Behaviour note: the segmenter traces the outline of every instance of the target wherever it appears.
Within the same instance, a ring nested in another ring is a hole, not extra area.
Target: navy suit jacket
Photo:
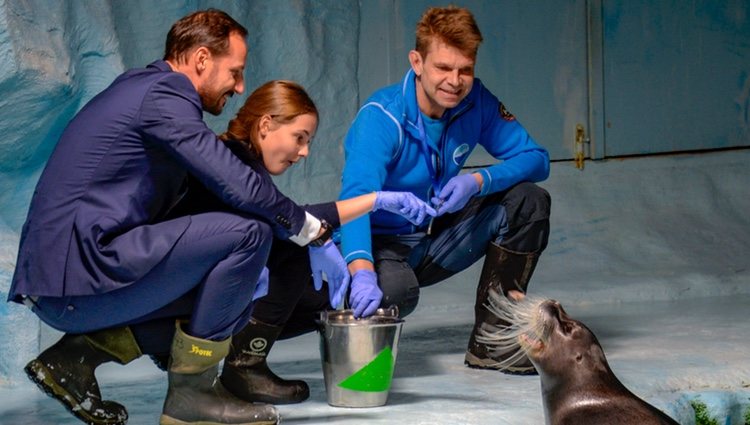
[[[199,95],[187,76],[173,71],[166,62],[157,61],[144,68],[127,71],[88,103],[66,127],[38,182],[21,236],[17,263],[8,299],[19,303],[22,295],[55,297],[104,293],[130,284],[141,278],[163,259],[190,224],[190,215],[165,221],[166,215],[184,193],[189,172],[222,201],[233,208],[253,215],[270,224],[276,236],[285,239],[298,233],[305,222],[305,211],[278,191],[269,177],[247,166],[230,151],[204,123]]]

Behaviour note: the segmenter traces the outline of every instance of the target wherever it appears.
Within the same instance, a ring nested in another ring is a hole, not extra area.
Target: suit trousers
[[[269,225],[248,215],[232,212],[207,212],[191,216],[191,223],[169,254],[143,278],[113,291],[89,296],[39,297],[32,310],[46,323],[54,328],[69,333],[84,333],[117,326],[134,325],[164,318],[185,318],[190,320],[185,329],[188,334],[202,339],[221,340],[228,338],[248,322],[252,309],[252,298],[258,278],[270,252],[273,236]]]

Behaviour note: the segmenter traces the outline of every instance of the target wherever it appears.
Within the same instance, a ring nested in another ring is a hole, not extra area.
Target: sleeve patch
[[[499,113],[500,117],[507,121],[514,121],[516,117],[507,110],[502,102],[500,102],[499,105]]]

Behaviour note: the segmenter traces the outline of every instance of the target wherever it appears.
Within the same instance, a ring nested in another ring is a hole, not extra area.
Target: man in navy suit
[[[111,360],[124,364],[143,354],[170,353],[169,382],[161,423],[276,423],[279,414],[272,405],[244,403],[227,392],[216,378],[219,363],[227,353],[231,337],[248,322],[252,308],[251,294],[267,282],[266,262],[274,236],[303,246],[327,233],[326,225],[294,203],[232,154],[203,121],[203,111],[219,115],[230,95],[243,93],[247,30],[224,12],[209,9],[188,15],[174,24],[168,34],[164,59],[124,73],[92,100],[69,123],[50,158],[36,188],[22,233],[16,268],[8,300],[27,304],[45,323],[66,333],[63,338],[25,366],[29,377],[83,421],[98,424],[120,424],[128,419],[124,406],[102,399],[93,371],[100,364]],[[233,210],[177,217],[169,214],[185,193],[187,176],[192,175]],[[186,318],[175,327],[175,318]]]

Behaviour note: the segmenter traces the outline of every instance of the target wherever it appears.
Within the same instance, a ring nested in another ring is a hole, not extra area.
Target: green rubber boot
[[[171,358],[168,374],[168,389],[160,421],[160,425],[183,425],[187,424],[204,425],[226,424],[243,425],[273,425],[279,422],[278,410],[272,405],[246,402],[237,398],[224,388],[218,378],[218,365],[228,352],[231,339],[215,341],[201,339],[185,334],[178,322],[171,350]]]
[[[120,425],[127,423],[128,415],[125,407],[114,401],[102,400],[98,383],[95,376],[95,369],[103,363],[114,361],[124,365],[141,356],[141,352],[129,328],[122,327],[103,330],[87,334],[66,334],[56,343],[26,365],[24,370],[30,379],[47,394],[61,402],[72,414],[87,424],[102,425]]]

